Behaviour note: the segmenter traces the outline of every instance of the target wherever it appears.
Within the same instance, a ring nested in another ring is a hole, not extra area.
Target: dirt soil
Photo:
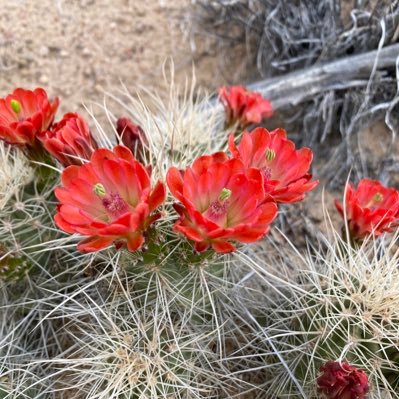
[[[223,83],[223,78],[217,71],[217,59],[197,46],[195,60],[192,50],[196,44],[190,39],[189,32],[190,25],[187,21],[187,9],[192,4],[190,0],[46,0],[18,0],[12,1],[0,0],[0,98],[19,86],[29,88],[41,86],[47,89],[50,94],[61,96],[61,112],[76,111],[83,101],[102,101],[104,90],[119,89],[122,81],[132,92],[137,84],[144,85],[149,88],[162,89],[164,85],[162,74],[162,67],[165,60],[173,58],[177,80],[182,80],[192,72],[192,64],[195,63],[198,82],[212,90]]]

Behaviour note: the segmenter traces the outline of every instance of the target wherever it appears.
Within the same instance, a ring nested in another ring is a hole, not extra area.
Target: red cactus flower
[[[17,88],[10,94],[3,99],[0,99],[0,139],[12,144],[16,144],[34,146],[37,134],[46,130],[51,126],[59,104],[58,98],[55,98],[51,103],[48,99],[47,93],[42,88],[37,88],[33,91]]]
[[[365,399],[366,395],[369,390],[368,376],[364,371],[348,364],[347,362],[339,362],[329,361],[320,368],[322,374],[317,378],[318,391],[326,399]]]
[[[252,124],[259,124],[263,119],[272,117],[273,111],[271,101],[263,98],[261,94],[249,91],[245,87],[239,86],[233,86],[229,88],[223,87],[219,88],[219,98],[225,109],[227,125],[231,125],[237,122],[243,128]]]
[[[308,148],[295,149],[295,145],[292,141],[288,140],[286,132],[282,129],[277,129],[271,132],[263,128],[256,128],[250,133],[244,132],[240,143],[237,147],[234,141],[234,136],[230,134],[229,141],[229,149],[234,158],[240,159],[247,168],[252,167],[258,168],[263,173],[265,192],[269,194],[275,202],[286,203],[298,202],[304,198],[305,193],[313,189],[318,183],[318,181],[311,181],[312,175],[308,173],[313,156],[312,151]]]
[[[84,119],[76,113],[67,113],[59,123],[53,125],[52,129],[41,133],[38,136],[46,150],[51,154],[64,166],[74,165],[81,165],[83,160],[89,160],[93,152],[98,146],[91,133],[89,127]]]
[[[182,203],[174,206],[180,217],[174,227],[175,231],[181,232],[195,242],[195,249],[200,252],[204,251],[211,246],[216,252],[223,253],[234,251],[235,247],[230,241],[249,243],[260,239],[269,231],[269,226],[276,216],[278,208],[274,202],[265,203],[265,194],[263,188],[263,177],[259,170],[245,167],[239,159],[229,159],[225,153],[219,152],[212,155],[199,157],[192,165],[183,172],[173,167],[167,172],[167,183],[174,197]]]
[[[345,198],[345,209],[339,201],[335,200],[335,206],[342,216],[346,213],[351,239],[360,240],[373,233],[376,237],[386,232],[390,232],[399,225],[399,193],[396,189],[383,186],[379,181],[362,179],[355,190],[351,184],[347,184]]]
[[[144,132],[140,126],[133,123],[130,119],[125,117],[122,117],[117,120],[116,131],[117,129],[117,135],[120,140],[122,144],[129,148],[133,152],[138,153],[142,150],[143,144],[147,144],[147,140]]]
[[[60,202],[55,219],[57,226],[68,233],[78,233],[89,237],[78,244],[78,250],[85,252],[97,251],[109,246],[114,242],[117,248],[126,244],[129,251],[134,251],[140,248],[144,242],[143,234],[149,225],[160,217],[160,213],[151,213],[162,204],[166,195],[165,186],[159,181],[152,191],[150,184],[150,177],[146,169],[142,164],[135,160],[130,150],[123,146],[116,146],[113,150],[101,149],[94,151],[90,161],[82,166],[73,165],[66,168],[62,174],[62,181],[63,187],[56,189],[55,194]]]

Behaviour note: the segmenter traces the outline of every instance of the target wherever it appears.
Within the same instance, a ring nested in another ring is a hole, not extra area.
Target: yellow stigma
[[[224,201],[230,198],[231,194],[232,194],[231,190],[227,189],[228,188],[223,188],[221,191],[221,192],[219,196],[219,201]]]
[[[96,183],[93,188],[93,192],[98,196],[102,198],[103,197],[106,195],[106,191],[104,185],[100,183]]]
[[[373,197],[373,201],[377,203],[382,201],[383,199],[383,195],[379,192],[377,192]]]
[[[18,101],[14,99],[12,99],[10,103],[11,107],[14,112],[18,114],[19,112],[20,114],[21,108],[21,103]]]
[[[267,148],[265,156],[266,156],[266,160],[270,162],[275,158],[276,154],[274,150],[270,148]]]

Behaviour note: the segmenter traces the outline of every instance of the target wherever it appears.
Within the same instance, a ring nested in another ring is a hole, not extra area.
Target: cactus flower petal
[[[134,159],[129,149],[117,145],[112,151],[107,149],[99,149],[94,151],[89,162],[81,166],[73,165],[68,167],[63,171],[62,178],[63,187],[56,188],[55,194],[60,203],[54,220],[59,228],[69,233],[78,233],[89,237],[79,243],[78,249],[83,252],[94,252],[109,246],[113,243],[119,248],[126,245],[129,251],[134,251],[140,248],[144,242],[144,232],[160,215],[152,212],[164,202],[166,194],[164,185],[159,181],[153,190],[150,184],[150,177],[145,167]]]
[[[235,159],[240,159],[247,168],[251,167],[259,169],[262,172],[264,180],[264,191],[275,201],[281,203],[291,203],[303,200],[306,192],[310,191],[317,186],[318,181],[312,180],[312,175],[308,173],[313,157],[312,151],[308,148],[295,149],[295,144],[287,138],[286,132],[282,129],[277,129],[271,132],[263,128],[256,128],[250,133],[245,131],[238,146],[234,143],[234,136],[230,134],[229,141],[229,149]]]
[[[232,242],[250,243],[259,240],[268,232],[269,228],[277,213],[277,205],[273,202],[265,203],[266,196],[263,187],[263,177],[260,171],[252,168],[246,168],[240,159],[229,159],[225,153],[215,153],[217,154],[203,156],[197,159],[192,166],[183,171],[174,168],[170,168],[167,175],[167,183],[172,194],[180,203],[173,206],[180,216],[173,229],[181,233],[191,240],[195,242],[195,249],[200,252],[204,251],[211,247],[217,252],[226,253],[234,251],[236,247]]]
[[[234,86],[227,88],[222,86],[219,90],[219,98],[225,109],[227,125],[231,125],[237,123],[243,128],[253,124],[259,124],[263,119],[272,117],[273,111],[272,105],[270,101],[262,97],[262,95],[258,93],[249,91],[244,87],[240,86]]]
[[[47,130],[53,122],[59,103],[58,97],[51,102],[49,100],[46,92],[41,88],[36,88],[34,91],[17,88],[11,94],[0,100],[0,139],[5,141],[10,144],[34,146],[38,134]]]
[[[38,135],[39,138],[46,150],[58,160],[63,166],[76,165],[81,165],[83,160],[89,160],[94,150],[98,147],[96,142],[92,135],[86,122],[81,116],[76,113],[67,113],[62,120],[54,125],[51,130],[48,130]]]
[[[393,188],[383,186],[379,181],[367,179],[362,179],[355,190],[351,184],[347,184],[345,198],[345,210],[343,204],[335,199],[335,206],[343,218],[345,213],[348,223],[351,238],[355,240],[361,240],[373,233],[376,237],[386,232],[392,232],[394,228],[399,225],[399,191]]]

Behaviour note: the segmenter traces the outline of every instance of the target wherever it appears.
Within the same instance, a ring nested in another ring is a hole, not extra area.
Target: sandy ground
[[[196,66],[196,73],[199,83],[211,89],[218,87],[223,81],[223,76],[217,72],[217,59],[206,51],[201,50],[188,33],[190,25],[187,21],[187,9],[191,4],[190,0],[40,0],[0,0],[0,96],[2,97],[18,86],[30,88],[41,86],[47,89],[51,95],[59,95],[62,101],[61,112],[77,110],[82,101],[101,101],[105,90],[113,90],[123,82],[132,91],[136,85],[144,85],[148,88],[162,89],[164,86],[162,74],[162,67],[165,60],[173,58],[177,79],[181,81],[191,73],[193,61]],[[196,50],[195,60],[192,50],[195,46]]]

